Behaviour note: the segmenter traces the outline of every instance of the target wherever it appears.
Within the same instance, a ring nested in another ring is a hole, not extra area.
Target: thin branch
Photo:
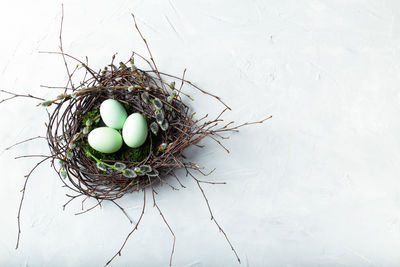
[[[27,142],[37,139],[47,139],[47,138],[42,136],[38,136],[36,137],[28,138],[28,139],[18,142],[4,149],[7,150],[8,150],[16,146],[24,143]]]
[[[163,72],[159,72],[159,74],[169,77],[171,77],[182,81],[190,85],[194,88],[198,90],[204,94],[208,95],[216,99],[221,103],[227,108],[230,110],[232,109],[224,102],[223,102],[221,98],[202,89],[196,85],[192,83],[192,82],[174,75],[168,74]]]
[[[216,220],[213,214],[208,200],[203,189],[200,184],[200,183],[196,178],[195,180],[206,202],[211,218],[211,220],[213,220],[216,225],[221,233],[223,234],[225,238],[235,255],[239,263],[240,263],[240,259],[236,251],[230,241],[227,235],[223,229]]]
[[[72,76],[70,73],[68,65],[66,61],[65,54],[63,50],[62,37],[63,26],[64,14],[64,6],[62,3],[62,10],[60,27],[59,38],[59,46],[64,63],[67,72],[68,78],[68,82],[71,86],[74,90],[75,89],[72,81]],[[67,91],[68,83],[67,86],[65,88],[64,93],[68,92]]]
[[[44,101],[45,99],[34,96],[30,94],[22,95],[20,94],[16,94],[8,91],[2,90],[0,90],[0,92],[1,92],[12,95],[11,97],[4,99],[0,101],[0,104],[6,101],[16,98],[16,97],[20,97],[31,98],[39,100]]]
[[[132,224],[133,222],[129,215],[126,213],[125,209],[122,209],[124,208],[120,206],[115,200],[111,200],[123,213],[130,222]]]
[[[159,70],[158,72],[158,70],[157,66],[154,60],[153,56],[146,39],[144,37],[139,28],[137,24],[136,19],[133,13],[131,13],[131,17],[132,16],[134,21],[135,27],[140,36],[144,42],[145,44],[150,57],[151,62],[152,62],[156,73],[160,80],[161,82],[162,80]],[[165,91],[164,84],[162,84],[162,86],[165,93]]]
[[[130,236],[131,236],[133,232],[137,230],[139,224],[144,214],[146,201],[146,196],[145,189],[143,189],[144,196],[143,205],[142,211],[138,220],[135,226],[131,231],[126,237],[121,247],[117,252],[106,264],[106,266],[110,264],[116,256],[121,256],[121,253]]]
[[[22,207],[25,195],[27,183],[30,176],[34,171],[37,167],[47,160],[51,158],[51,156],[48,156],[48,157],[38,162],[31,170],[26,176],[25,174],[25,181],[22,190],[21,189],[22,194],[18,210],[17,220],[18,224],[18,233],[16,245],[15,249],[18,249],[19,245],[20,238],[21,232],[21,221],[20,219]]]
[[[229,128],[226,127],[226,126],[218,130],[214,130],[214,132],[231,131],[237,130],[238,129],[244,126],[246,126],[256,124],[260,124],[272,118],[272,115],[268,117],[259,121],[251,122],[246,122],[237,126]]]
[[[171,267],[172,263],[172,259],[174,251],[176,238],[174,233],[172,229],[168,223],[161,210],[156,202],[154,193],[155,193],[154,189],[150,181],[150,185],[152,190],[153,202],[153,206],[155,206],[159,212],[164,222],[168,228],[173,237],[172,252],[171,250],[169,266],[170,265]]]

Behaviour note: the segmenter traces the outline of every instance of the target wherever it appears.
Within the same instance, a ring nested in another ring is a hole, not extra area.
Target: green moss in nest
[[[87,126],[86,122],[89,120],[92,122],[88,130],[90,131],[97,127],[100,122],[99,121],[96,123],[95,119],[99,114],[99,109],[93,109],[93,110],[86,112],[88,113],[83,114],[80,120],[80,123],[82,127],[86,127]]]
[[[149,155],[150,149],[150,144],[149,140],[147,141],[141,146],[137,148],[130,148],[124,144],[120,150],[114,153],[102,153],[93,149],[88,143],[86,138],[79,141],[78,146],[87,150],[91,153],[97,158],[103,160],[117,160],[135,162],[139,162],[145,159]]]

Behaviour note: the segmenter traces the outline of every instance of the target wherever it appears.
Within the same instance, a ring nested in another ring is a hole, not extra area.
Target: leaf
[[[134,169],[135,173],[139,176],[144,176],[145,174],[146,173],[142,170],[140,169],[142,168],[136,167]]]
[[[103,171],[107,171],[107,169],[105,165],[103,165],[105,164],[101,162],[97,162],[96,167],[97,165],[97,168]]]
[[[168,129],[169,125],[168,121],[166,120],[164,120],[160,126],[163,131],[166,131]]]
[[[157,123],[156,122],[152,122],[150,125],[150,130],[156,135],[157,135],[159,128]]]
[[[83,127],[82,133],[85,135],[89,133],[89,129],[90,128],[86,127],[84,129]]]
[[[67,176],[66,170],[64,168],[60,170],[60,174],[63,179],[65,179]]]
[[[78,140],[80,138],[80,134],[78,133],[76,133],[73,138],[74,141]]]
[[[156,98],[154,99],[152,100],[154,101],[152,101],[156,109],[161,109],[163,106],[163,104],[160,99]]]
[[[67,146],[71,149],[75,149],[76,148],[76,144],[75,143],[71,143]]]
[[[67,159],[71,160],[73,157],[73,153],[72,152],[68,152],[67,157]]]
[[[161,110],[157,110],[156,113],[156,119],[157,123],[161,125],[164,120],[164,112]]]
[[[123,170],[126,169],[127,166],[123,163],[119,162],[116,162],[114,165],[115,169],[119,170]]]
[[[167,144],[166,143],[162,143],[160,146],[161,150],[163,151],[167,148]]]
[[[142,100],[147,104],[148,104],[149,100],[149,96],[148,92],[143,92],[141,95]]]
[[[46,107],[51,105],[51,101],[45,101],[41,103],[42,106]]]
[[[147,165],[144,165],[140,166],[141,171],[147,173],[152,171],[152,170],[151,166]]]
[[[137,174],[133,171],[130,169],[125,169],[123,173],[123,177],[124,176],[128,178],[133,178],[137,177]]]
[[[60,168],[64,167],[65,164],[63,160],[59,160],[58,163],[58,164]]]

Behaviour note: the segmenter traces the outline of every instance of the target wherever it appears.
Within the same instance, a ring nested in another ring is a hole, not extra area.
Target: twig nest
[[[183,102],[181,96],[174,87],[174,83],[168,84],[156,74],[136,68],[129,68],[123,63],[118,67],[112,64],[110,69],[106,68],[100,72],[96,73],[85,65],[92,77],[86,79],[80,88],[76,88],[69,94],[62,94],[57,100],[46,102],[46,106],[57,104],[50,118],[48,129],[48,139],[53,157],[61,161],[60,176],[66,179],[65,185],[76,191],[95,198],[112,200],[132,191],[137,191],[157,181],[163,181],[163,177],[170,174],[177,168],[183,168],[187,165],[182,155],[183,150],[208,134],[196,126],[188,107]]]

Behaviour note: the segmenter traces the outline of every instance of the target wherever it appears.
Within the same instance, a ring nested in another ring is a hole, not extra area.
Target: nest
[[[47,137],[53,158],[58,160],[59,165],[57,170],[66,186],[82,194],[99,199],[113,200],[121,197],[125,194],[140,190],[155,182],[167,183],[164,178],[171,174],[178,168],[191,168],[196,167],[191,163],[185,162],[182,152],[190,145],[211,133],[211,129],[204,128],[211,123],[199,127],[190,112],[188,106],[183,103],[181,96],[181,86],[178,90],[173,83],[168,84],[158,77],[136,67],[133,58],[130,58],[131,66],[127,67],[127,63],[120,63],[118,67],[113,64],[96,74],[91,70],[89,71],[95,75],[81,83],[91,86],[75,90],[69,94],[60,95],[56,101],[43,102],[43,105],[57,104],[49,119]],[[118,101],[124,105],[129,113],[139,112],[147,118],[149,129],[148,137],[144,145],[138,148],[130,148],[125,145],[118,152],[111,154],[101,154],[91,149],[88,145],[87,137],[89,132],[102,123],[99,117],[98,112],[101,103],[105,100],[110,98]]]

